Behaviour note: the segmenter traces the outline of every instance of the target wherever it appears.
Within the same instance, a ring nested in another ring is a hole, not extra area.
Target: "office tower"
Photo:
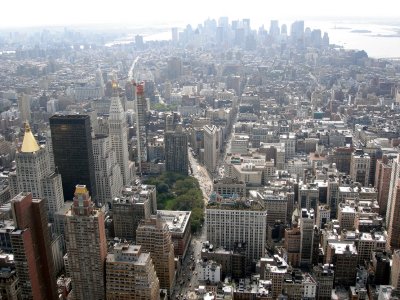
[[[103,77],[102,72],[100,68],[98,68],[96,72],[95,85],[99,90],[99,98],[100,98],[104,97],[105,93],[105,86]]]
[[[175,172],[183,174],[188,175],[188,142],[188,138],[187,134],[183,130],[181,125],[178,125],[175,132],[165,132],[165,152],[166,172]]]
[[[25,124],[25,132],[21,148],[18,149],[16,155],[16,173],[10,175],[10,181],[12,196],[14,196],[21,192],[31,192],[34,198],[40,198],[46,200],[48,208],[47,208],[49,220],[52,222],[54,213],[60,209],[64,203],[62,187],[61,175],[55,172],[51,168],[49,153],[47,149],[38,145],[34,137],[28,124]]]
[[[148,110],[147,101],[144,94],[144,83],[140,83],[142,84],[137,84],[136,89],[136,127],[137,133],[136,131],[137,141],[137,156],[138,154],[137,160],[139,164],[139,172],[141,172],[141,162],[147,162],[147,140],[148,118]]]
[[[338,201],[339,193],[339,178],[337,177],[329,178],[328,177],[327,197],[327,204],[329,205],[331,214],[330,213],[330,218],[332,219],[336,218],[337,212]]]
[[[371,160],[369,155],[362,150],[358,149],[353,152],[351,156],[350,171],[350,175],[353,180],[360,183],[364,186],[368,186],[369,184],[370,170],[370,164]]]
[[[48,227],[48,222],[45,204],[45,200],[33,198],[31,193],[20,193],[12,199],[11,203],[15,228],[11,235],[12,250],[14,257],[15,265],[21,288],[21,299],[57,299],[57,294],[55,273],[53,267],[53,259],[50,246],[50,235]]]
[[[160,289],[167,289],[169,294],[170,294],[173,288],[175,268],[174,263],[174,248],[168,226],[159,216],[152,216],[154,217],[142,221],[139,226],[136,233],[136,244],[141,246],[143,252],[150,252],[160,284]]]
[[[114,233],[115,237],[132,241],[132,240],[136,240],[136,231],[141,220],[150,218],[151,214],[151,198],[141,196],[140,190],[137,193],[116,198],[113,199],[112,207],[113,217]]]
[[[217,155],[218,157],[217,148],[217,137],[218,131],[216,126],[214,125],[206,125],[203,127],[204,131],[204,163],[207,169],[210,173],[214,173],[217,163]]]
[[[102,204],[108,203],[110,205],[113,199],[119,195],[123,187],[123,178],[122,178],[120,166],[117,162],[115,151],[112,149],[110,137],[99,133],[92,141],[93,145],[94,163],[97,192],[98,202]]]
[[[18,95],[18,108],[20,112],[20,119],[22,123],[26,122],[30,122],[31,118],[31,110],[30,106],[31,96],[24,93],[22,93]]]
[[[300,240],[300,265],[311,265],[312,261],[313,250],[314,234],[314,217],[313,212],[306,209],[302,209],[299,221],[301,237]]]
[[[172,38],[172,42],[175,46],[178,42],[178,28],[174,27],[171,30]]]
[[[267,218],[267,211],[261,202],[255,201],[249,201],[244,198],[238,199],[233,198],[222,199],[221,202],[214,201],[210,201],[206,209],[206,213],[207,239],[216,247],[222,247],[228,250],[233,250],[236,243],[242,243],[246,248],[246,253],[250,264],[264,255],[266,238]]]
[[[100,300],[105,298],[104,268],[107,251],[107,247],[104,220],[104,213],[100,210],[95,209],[93,202],[85,185],[76,185],[72,208],[66,214],[65,232],[66,236],[66,246],[68,258],[68,269],[72,278],[73,292],[75,299]]]
[[[109,134],[111,141],[113,150],[115,151],[117,157],[117,161],[120,167],[123,179],[124,185],[129,185],[131,182],[129,166],[130,168],[128,149],[127,124],[124,110],[121,103],[120,98],[118,94],[118,87],[116,83],[113,83],[113,92],[109,114]]]
[[[291,27],[291,31],[290,35],[292,40],[295,42],[302,42],[304,38],[304,21],[302,20],[298,21],[296,21],[292,23]]]
[[[182,60],[178,57],[171,57],[168,61],[167,66],[168,78],[169,80],[173,80],[183,75],[183,67]]]
[[[73,192],[77,184],[82,184],[86,185],[95,201],[97,200],[94,162],[91,133],[90,118],[88,115],[53,115],[50,119],[51,134],[55,165],[61,175],[63,184],[64,200],[70,200],[74,197]]]
[[[278,20],[271,20],[270,24],[270,28],[269,33],[273,41],[277,41],[280,35],[280,31],[279,22]]]
[[[151,258],[150,253],[143,253],[141,245],[131,245],[127,243],[117,243],[107,256],[106,263],[106,298],[109,300],[126,299],[150,299],[155,300],[160,298],[159,291],[159,281]]]
[[[390,221],[388,227],[388,245],[392,249],[396,249],[400,248],[400,226],[399,228],[400,220],[400,180],[398,180],[395,189],[391,206],[390,217]]]

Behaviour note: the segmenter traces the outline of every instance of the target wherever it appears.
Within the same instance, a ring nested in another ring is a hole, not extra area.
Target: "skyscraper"
[[[104,204],[111,203],[114,198],[119,196],[123,186],[123,181],[119,164],[118,165],[116,155],[111,146],[110,136],[98,133],[92,141],[93,145],[94,163],[97,192],[98,202]]]
[[[65,229],[68,260],[68,269],[72,278],[73,290],[75,299],[98,300],[105,299],[105,282],[104,273],[105,261],[107,254],[107,249],[104,220],[104,214],[102,211],[95,209],[88,191],[85,185],[77,185],[75,191],[72,208],[66,214],[66,225]]]
[[[217,163],[217,127],[214,125],[208,126],[210,125],[205,125],[204,128],[204,163],[207,169],[210,173],[214,173]]]
[[[51,168],[49,153],[47,149],[38,145],[34,137],[28,124],[25,124],[25,133],[21,147],[17,150],[16,157],[16,173],[10,175],[10,183],[12,196],[16,196],[19,192],[31,192],[34,198],[38,198],[45,199],[48,206],[47,210],[49,219],[52,223],[54,213],[60,209],[64,203],[62,187],[61,175],[54,172]]]
[[[136,127],[137,133],[136,131],[137,141],[137,155],[138,155],[137,159],[139,167],[139,172],[141,172],[141,162],[147,161],[147,144],[148,114],[147,101],[144,94],[144,83],[140,83],[142,84],[137,84],[136,89]]]
[[[124,185],[129,185],[131,182],[130,173],[129,166],[130,168],[129,159],[128,149],[127,126],[126,119],[124,110],[122,106],[118,92],[117,84],[114,81],[113,86],[113,92],[109,114],[109,134],[111,141],[113,150],[115,151],[118,163],[120,167]]]
[[[312,261],[313,248],[314,234],[314,215],[306,209],[301,209],[301,215],[299,219],[300,231],[301,236],[300,239],[300,265],[311,265]]]
[[[399,179],[396,183],[395,188],[394,186],[395,190],[393,193],[393,198],[391,206],[390,216],[390,220],[388,226],[388,245],[392,249],[396,249],[400,248],[400,229],[398,225],[400,221],[400,183]]]
[[[22,123],[26,122],[30,122],[31,118],[31,107],[30,109],[31,96],[23,93],[19,95],[18,96],[18,108],[20,112],[20,118]]]
[[[142,221],[139,226],[136,233],[136,244],[142,246],[142,252],[150,252],[160,284],[160,289],[167,289],[169,294],[173,288],[175,267],[174,266],[174,248],[168,226],[158,215]]]
[[[186,175],[188,174],[188,137],[186,133],[182,131],[182,126],[177,126],[175,132],[165,132],[165,153],[166,171],[180,173]]]
[[[127,243],[118,243],[113,246],[112,252],[107,255],[106,266],[106,296],[108,300],[127,299],[150,299],[155,300],[160,298],[159,293],[159,281],[151,258],[149,253],[143,253],[140,245],[131,245]]]
[[[33,199],[31,193],[20,193],[12,199],[11,203],[12,207],[15,229],[11,234],[11,241],[17,273],[21,290],[22,299],[57,299],[56,282],[53,263],[53,258],[50,246],[50,235],[48,227],[48,222],[45,203],[42,199]]]
[[[55,165],[62,177],[64,197],[66,201],[73,199],[73,192],[77,184],[83,184],[87,186],[92,196],[95,200],[97,205],[96,184],[91,132],[90,119],[89,115],[53,115],[50,119],[51,134]]]

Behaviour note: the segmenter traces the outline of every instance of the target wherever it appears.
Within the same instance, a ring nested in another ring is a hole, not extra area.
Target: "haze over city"
[[[1,3],[0,32],[0,299],[67,300],[340,300],[369,300],[400,299],[400,117],[400,15],[398,1],[307,0],[245,1],[191,1],[59,0],[9,1]]]
[[[206,0],[197,2],[193,1],[174,0],[170,1],[136,1],[120,0],[110,1],[102,0],[96,1],[92,0],[86,1],[73,0],[65,1],[40,0],[32,1],[25,0],[21,1],[2,1],[0,27],[51,26],[61,26],[99,24],[117,24],[146,25],[171,23],[180,24],[190,23],[195,25],[207,18],[217,18],[221,16],[227,16],[233,19],[242,18],[251,18],[256,25],[260,25],[271,19],[281,19],[288,20],[317,18],[321,19],[332,18],[354,18],[367,20],[367,18],[382,19],[399,17],[399,4],[393,0],[385,0],[377,2],[372,0],[362,1],[353,1],[339,0],[335,1],[317,0],[310,0],[300,1],[294,0],[272,1],[260,1],[256,0],[242,1],[218,1]]]

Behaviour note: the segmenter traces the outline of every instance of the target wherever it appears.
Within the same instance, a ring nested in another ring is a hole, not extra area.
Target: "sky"
[[[0,28],[36,26],[61,26],[99,24],[129,24],[133,25],[166,24],[179,24],[188,23],[195,25],[208,18],[217,18],[221,16],[227,16],[232,19],[250,18],[256,25],[269,24],[270,19],[284,19],[289,20],[313,18],[317,17],[322,18],[350,17],[367,18],[400,18],[400,0],[276,0],[247,0],[243,1],[229,0],[201,0],[197,1],[187,0],[147,0],[141,1],[129,0],[1,0],[0,23]]]

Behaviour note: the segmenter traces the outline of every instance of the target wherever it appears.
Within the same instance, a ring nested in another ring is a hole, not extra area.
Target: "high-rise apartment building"
[[[11,203],[13,214],[15,229],[11,234],[12,251],[14,255],[15,265],[21,289],[21,299],[57,299],[56,281],[50,242],[50,236],[45,201],[41,199],[33,199],[32,193],[20,193],[12,199]]]
[[[165,132],[165,155],[166,171],[180,173],[186,175],[188,174],[188,138],[187,134],[183,131],[182,126],[177,126],[175,132]]]
[[[86,185],[94,200],[97,201],[94,161],[92,142],[90,119],[89,115],[53,115],[50,119],[51,134],[55,165],[62,178],[64,196],[65,200],[72,200],[76,184],[82,184]]]
[[[119,196],[123,186],[123,179],[121,173],[120,165],[118,164],[115,152],[111,146],[111,141],[109,136],[98,133],[92,141],[94,158],[94,162],[96,183],[98,202],[102,204],[111,203],[114,198]]]
[[[174,248],[168,226],[159,216],[155,216],[142,221],[139,226],[136,233],[136,244],[141,246],[143,252],[150,252],[160,284],[160,289],[167,289],[168,293],[172,291],[174,284],[175,271],[174,260]]]
[[[210,125],[206,125],[203,127],[204,131],[204,163],[207,169],[210,173],[214,173],[217,163],[218,156],[217,147],[217,142],[218,136],[217,138],[218,131],[216,126],[214,125],[208,126]]]
[[[72,208],[66,214],[66,224],[65,228],[66,240],[66,246],[68,258],[68,269],[72,279],[73,293],[76,299],[98,300],[105,299],[105,276],[104,272],[107,249],[104,220],[104,213],[100,210],[95,209],[93,202],[85,185],[77,185],[75,191]]]
[[[109,135],[112,143],[112,147],[116,154],[117,161],[120,167],[124,185],[127,185],[131,183],[130,172],[130,168],[131,166],[129,160],[128,147],[127,126],[125,114],[120,98],[118,94],[118,87],[116,83],[113,83],[113,92],[109,114],[108,123],[109,121]]]
[[[17,151],[15,161],[16,159],[16,172],[10,175],[11,196],[15,196],[21,192],[30,192],[34,198],[46,199],[47,204],[48,218],[52,223],[54,214],[56,212],[63,206],[64,202],[62,186],[61,175],[54,172],[51,168],[49,153],[46,148],[39,146],[34,137],[28,124],[25,124],[25,133],[21,147]]]
[[[267,218],[267,211],[263,204],[258,201],[250,201],[244,198],[240,199],[230,199],[224,199],[220,201],[210,201],[206,209],[207,240],[216,247],[222,247],[228,250],[233,250],[237,243],[242,243],[246,249],[246,254],[250,264],[253,260],[257,260],[264,255],[266,238]]]
[[[107,256],[106,263],[106,297],[108,300],[131,299],[147,299],[156,300],[160,298],[159,291],[159,282],[151,257],[150,253],[142,253],[142,247],[138,245],[131,245],[127,243],[117,243]]]

